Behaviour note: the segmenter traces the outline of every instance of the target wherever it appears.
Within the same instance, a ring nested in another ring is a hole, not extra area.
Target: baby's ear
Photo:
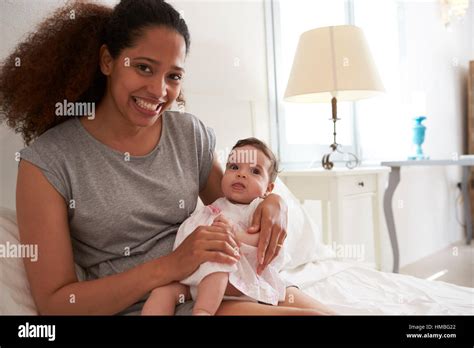
[[[272,182],[268,184],[267,189],[266,195],[267,195],[273,191],[274,187],[274,183]]]

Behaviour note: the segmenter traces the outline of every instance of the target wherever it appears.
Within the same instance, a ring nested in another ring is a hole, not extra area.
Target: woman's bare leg
[[[294,287],[288,287],[286,292],[285,301],[279,302],[278,306],[291,307],[301,308],[308,309],[312,309],[318,311],[320,315],[333,315],[338,314],[332,310],[312,297],[306,294],[298,288]]]
[[[198,291],[196,301],[193,310],[193,315],[214,315],[222,301],[228,282],[229,274],[226,272],[215,272],[203,278],[198,286]]]
[[[325,306],[296,288],[292,287],[287,289],[287,297],[285,302],[280,302],[278,306],[274,306],[244,301],[223,301],[215,315],[275,315],[288,316],[293,315],[298,316],[335,314]]]
[[[274,306],[244,301],[223,301],[220,306],[215,315],[245,315],[266,315],[289,316],[319,315],[319,312],[311,309],[304,309],[293,307]]]

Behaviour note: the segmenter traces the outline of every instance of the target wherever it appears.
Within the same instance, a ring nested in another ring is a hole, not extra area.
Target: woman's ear
[[[106,45],[104,44],[103,44],[100,49],[100,54],[99,58],[100,68],[103,74],[107,76],[111,74],[113,66],[113,59]]]

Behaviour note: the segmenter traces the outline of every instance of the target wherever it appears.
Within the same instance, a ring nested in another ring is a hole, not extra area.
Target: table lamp
[[[354,101],[374,96],[381,93],[384,89],[362,30],[354,25],[342,25],[317,28],[303,33],[300,37],[286,90],[284,96],[284,100],[289,102],[310,103],[321,103],[332,102],[332,117],[334,142],[330,146],[331,152],[322,157],[322,166],[329,171],[335,165],[329,158],[335,152],[342,153],[336,139],[337,105],[337,100]],[[359,160],[355,154],[348,153],[354,160],[345,161],[348,168],[353,168],[359,164]]]

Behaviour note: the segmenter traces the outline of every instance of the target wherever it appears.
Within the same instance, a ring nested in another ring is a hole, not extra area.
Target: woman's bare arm
[[[170,273],[172,268],[168,264],[168,258],[164,257],[150,261],[125,272],[96,280],[79,282],[75,272],[72,249],[69,232],[66,203],[62,197],[46,179],[38,168],[32,164],[23,160],[19,166],[17,186],[17,216],[21,242],[25,244],[38,244],[38,258],[35,263],[25,258],[25,266],[33,297],[40,314],[99,314],[104,315],[115,314],[125,309],[137,301],[145,294],[155,288],[170,283],[173,279]]]
[[[212,164],[211,170],[207,180],[205,188],[198,194],[205,205],[209,205],[219,198],[223,197],[224,195],[221,188],[221,183],[224,173],[218,159],[217,153],[214,153],[214,158]]]

